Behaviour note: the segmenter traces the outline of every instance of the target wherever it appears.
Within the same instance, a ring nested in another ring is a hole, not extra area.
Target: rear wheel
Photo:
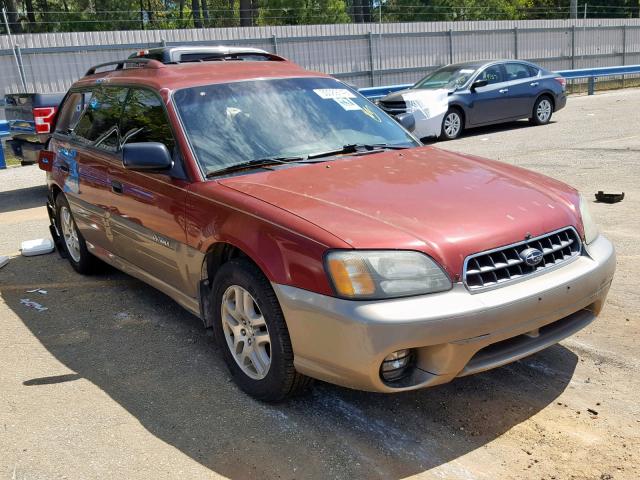
[[[213,287],[213,328],[216,340],[226,363],[237,385],[248,394],[260,400],[272,402],[280,401],[301,391],[310,383],[311,379],[297,372],[293,364],[293,352],[289,335],[281,309],[271,285],[258,268],[247,259],[234,259],[223,265],[216,274]]]
[[[84,239],[78,229],[74,219],[68,202],[63,194],[59,194],[56,199],[56,226],[62,238],[62,242],[65,254],[73,268],[79,273],[84,274],[90,273],[95,267],[97,260],[88,250]]]
[[[535,125],[543,125],[549,123],[553,112],[553,105],[551,99],[546,95],[541,97],[535,102],[532,114],[532,118],[530,118],[530,122]]]
[[[461,112],[457,109],[452,108],[447,111],[443,119],[441,131],[440,139],[446,140],[450,140],[455,139],[461,136],[463,129],[463,120]]]

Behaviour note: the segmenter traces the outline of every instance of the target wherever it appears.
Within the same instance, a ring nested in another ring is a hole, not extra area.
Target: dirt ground
[[[274,407],[250,399],[235,387],[199,320],[157,291],[113,269],[92,277],[80,277],[56,254],[28,258],[17,256],[21,240],[48,236],[42,172],[31,166],[0,171],[0,254],[13,257],[0,272],[0,479],[168,478],[271,478],[278,479],[337,478],[396,479],[414,476],[426,479],[640,479],[640,328],[638,283],[640,275],[640,90],[627,90],[587,97],[573,97],[547,127],[529,127],[526,122],[468,132],[461,140],[437,144],[442,148],[485,156],[536,170],[573,184],[590,197],[598,190],[626,193],[625,201],[616,205],[593,204],[594,216],[618,250],[618,269],[605,309],[598,320],[577,335],[538,354],[508,366],[431,389],[394,395],[369,394],[318,383],[309,395]],[[48,309],[40,312],[21,301],[28,298]],[[26,291],[41,287],[47,294]]]

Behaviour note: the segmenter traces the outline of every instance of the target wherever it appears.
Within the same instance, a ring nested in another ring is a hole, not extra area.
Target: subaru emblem
[[[539,249],[533,248],[528,248],[519,253],[520,258],[529,266],[535,266],[539,264],[543,259],[543,253]]]

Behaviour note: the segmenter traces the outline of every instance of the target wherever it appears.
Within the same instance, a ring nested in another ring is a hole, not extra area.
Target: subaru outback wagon
[[[503,163],[422,146],[408,131],[350,87],[325,74],[309,71],[274,55],[266,61],[226,61],[166,64],[150,59],[131,59],[90,69],[66,94],[48,150],[41,154],[41,167],[48,170],[48,207],[55,243],[77,272],[86,273],[101,260],[161,290],[213,329],[215,340],[238,386],[258,399],[276,402],[303,389],[313,378],[367,391],[396,392],[431,386],[509,363],[553,344],[587,326],[601,310],[615,270],[614,248],[596,227],[583,198],[573,188],[545,176]]]

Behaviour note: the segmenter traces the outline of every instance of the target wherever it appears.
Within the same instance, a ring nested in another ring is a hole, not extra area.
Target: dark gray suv
[[[395,116],[407,112],[406,94],[422,89],[448,89],[448,110],[444,113],[440,130],[440,139],[453,139],[459,137],[465,128],[494,124],[527,118],[535,125],[541,125],[549,122],[553,113],[566,105],[566,80],[559,75],[528,62],[516,60],[491,60],[453,64],[440,68],[419,81],[409,89],[392,93],[379,101],[379,106],[388,113]]]

